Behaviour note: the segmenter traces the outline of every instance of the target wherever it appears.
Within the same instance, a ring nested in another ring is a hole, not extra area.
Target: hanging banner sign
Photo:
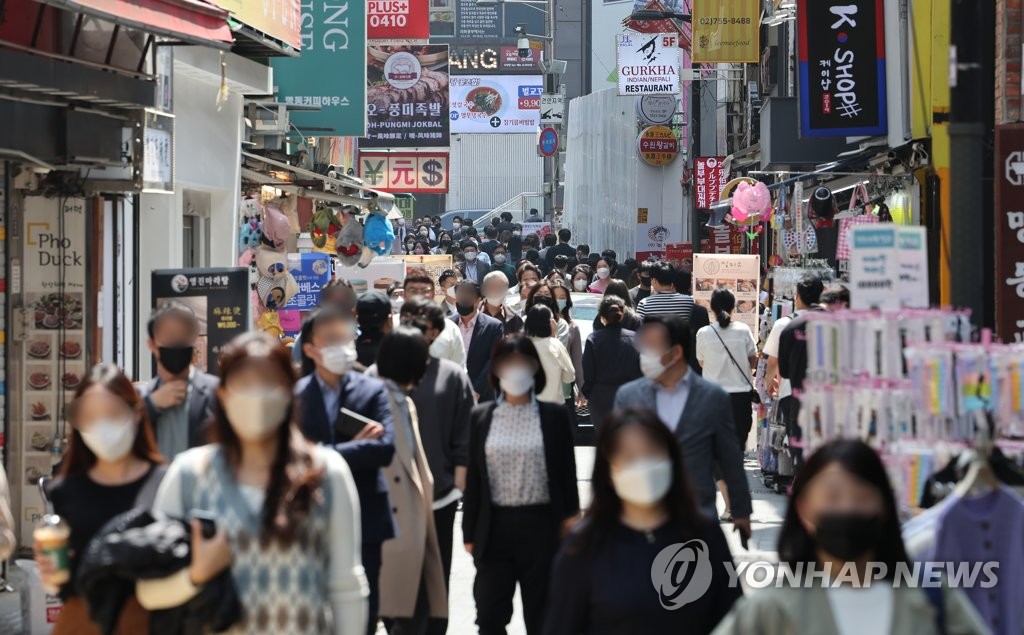
[[[680,242],[678,243],[667,243],[665,246],[665,260],[675,266],[680,267],[687,271],[692,271],[693,265],[693,246],[691,242]]]
[[[458,76],[450,78],[450,113],[452,133],[536,133],[540,120],[541,99],[543,92],[543,82],[541,76]]]
[[[618,96],[632,96],[650,94],[680,94],[680,81],[679,74],[681,62],[681,54],[678,37],[674,34],[649,34],[625,33],[616,36],[617,56]]]
[[[636,99],[636,112],[639,119],[646,124],[651,125],[664,125],[671,122],[676,112],[678,100],[674,95],[645,95]]]
[[[799,77],[801,136],[806,137],[834,137],[884,135],[887,127],[883,0],[798,0],[799,51]]]
[[[636,226],[635,256],[636,260],[642,261],[652,257],[666,257],[668,244],[673,241],[677,241],[682,237],[682,223],[669,223],[665,224],[651,223],[641,223]]]
[[[760,0],[694,0],[692,14],[692,63],[758,63],[760,59],[759,41],[760,23]]]
[[[877,223],[868,225],[854,226],[850,231],[851,252],[850,263],[851,309],[882,309],[925,308],[929,306],[928,288],[929,282],[926,229],[922,227],[907,227],[889,223]]]
[[[428,0],[367,0],[367,40],[372,43],[413,45],[429,43],[430,29],[428,10]]]
[[[1005,125],[996,127],[996,166],[995,176],[996,186],[995,245],[996,281],[995,290],[996,334],[1002,341],[1010,343],[1024,343],[1024,125]]]
[[[760,316],[758,312],[760,275],[760,256],[756,255],[711,254],[699,253],[693,255],[693,295],[695,302],[710,311],[710,301],[712,293],[717,289],[724,288],[732,292],[736,300],[736,307],[734,319],[748,325],[757,341]]]
[[[380,152],[360,152],[360,177],[372,188],[388,192],[403,193],[447,193],[449,185],[449,155],[445,153],[402,153]]]
[[[695,205],[696,209],[709,209],[713,203],[718,201],[723,187],[726,181],[724,157],[699,157],[694,160],[694,185]]]
[[[323,253],[292,253],[287,256],[288,267],[298,286],[298,292],[283,308],[304,311],[311,310],[319,305],[320,291],[331,280],[331,268],[330,255]]]
[[[406,46],[372,46],[368,48],[367,85],[367,106],[368,132],[366,138],[360,140],[360,148],[449,147],[449,106],[448,45],[432,45],[415,47],[411,53]]]
[[[670,127],[664,126],[651,126],[643,130],[638,137],[638,150],[640,158],[649,165],[658,167],[667,165],[675,159],[678,153],[679,143]]]

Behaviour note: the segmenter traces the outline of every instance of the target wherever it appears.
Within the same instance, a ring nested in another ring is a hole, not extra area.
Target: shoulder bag
[[[759,392],[754,387],[751,379],[749,370],[745,373],[731,353],[717,329],[715,329],[714,325],[709,325],[709,327],[719,340],[733,364],[744,378],[750,387],[750,399],[752,403],[760,404],[761,400]]]

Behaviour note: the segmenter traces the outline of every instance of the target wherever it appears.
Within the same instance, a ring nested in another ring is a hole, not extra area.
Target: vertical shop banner
[[[366,133],[366,6],[364,2],[350,2],[340,5],[312,3],[302,3],[301,55],[293,58],[271,58],[277,99],[286,103],[320,107],[320,111],[295,111],[290,113],[290,120],[303,136],[363,137]]]
[[[929,294],[929,276],[927,246],[927,230],[923,227],[901,227],[897,227],[897,244],[900,285],[899,286],[899,300],[902,308],[926,308],[930,307]]]
[[[367,38],[370,43],[415,45],[428,43],[430,36],[430,29],[428,8],[429,0],[367,0]]]
[[[895,225],[887,223],[853,227],[850,231],[850,261],[851,309],[867,309],[894,310],[900,308],[899,290],[900,276],[900,266],[898,254],[898,239]]]
[[[761,2],[757,0],[694,0],[691,22],[692,26],[692,47],[693,63],[756,63],[760,61],[759,39]]]
[[[648,94],[680,94],[680,76],[681,54],[678,37],[674,34],[650,34],[624,33],[616,36],[618,87],[618,96],[640,96]]]
[[[995,177],[996,185],[995,242],[996,281],[995,290],[996,334],[1002,341],[1010,343],[1024,343],[1024,125],[1009,125],[996,127],[996,166]]]
[[[735,319],[749,326],[756,340],[758,336],[759,312],[760,257],[756,255],[741,255],[707,254],[698,253],[693,255],[693,295],[696,302],[710,311],[710,301],[712,293],[719,288],[725,288],[732,292],[736,299]]]
[[[300,26],[302,11],[299,0],[214,0],[214,4],[230,12],[234,19],[272,38],[280,41],[295,49],[302,49]]]
[[[250,300],[249,269],[241,267],[224,268],[205,268],[154,270],[151,274],[153,309],[157,309],[165,303],[173,301],[189,306],[193,310],[200,325],[200,334],[196,346],[194,363],[198,368],[216,375],[218,371],[218,360],[221,349],[235,337],[250,330],[249,308]]]
[[[298,292],[283,308],[304,311],[311,310],[319,305],[320,290],[331,280],[331,264],[329,255],[321,253],[288,254],[287,260],[289,268],[298,286]]]
[[[360,148],[388,148],[449,147],[449,53],[447,44],[426,46],[372,46],[368,48],[366,105],[368,126],[367,136],[360,141]]]
[[[395,193],[447,193],[449,188],[449,155],[445,153],[410,153],[360,152],[360,177],[372,188]]]
[[[883,0],[798,0],[799,57],[799,79],[801,134],[805,137],[831,137],[884,135],[887,127]]]
[[[21,290],[27,315],[22,360],[22,375],[13,383],[21,393],[22,471],[21,524],[22,544],[31,544],[31,534],[35,523],[45,511],[37,485],[41,477],[50,475],[63,450],[61,441],[65,436],[66,406],[87,373],[86,319],[95,308],[86,288],[87,243],[86,200],[79,198],[48,198],[33,196],[24,198],[22,237]],[[13,273],[14,285],[19,274]]]
[[[713,203],[718,201],[723,187],[726,182],[725,166],[724,161],[726,157],[699,157],[694,160],[694,185],[695,207],[699,209],[709,209]]]
[[[681,240],[682,234],[682,224],[678,223],[661,224],[653,223],[637,224],[636,229],[635,258],[639,261],[652,257],[663,258],[667,256],[667,244]]]
[[[450,77],[450,113],[452,133],[536,133],[540,123],[540,104],[543,91],[543,80],[541,76],[462,75]]]

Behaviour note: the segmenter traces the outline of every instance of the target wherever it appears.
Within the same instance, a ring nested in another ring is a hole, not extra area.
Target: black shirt
[[[106,523],[116,516],[130,510],[134,507],[139,494],[152,472],[152,466],[144,475],[132,482],[121,485],[103,485],[95,482],[85,474],[68,476],[53,482],[48,494],[56,514],[64,518],[71,528],[69,543],[71,554],[70,562],[72,581],[74,580],[78,561],[90,542]],[[72,584],[67,584],[60,594],[65,598],[74,595]]]
[[[793,318],[780,335],[779,346],[779,372],[782,377],[790,380],[793,390],[803,391],[807,370],[807,343],[806,338],[807,316],[809,312],[821,312],[825,310],[816,306],[808,310],[795,313]]]
[[[652,567],[658,554],[669,545],[687,542],[675,526],[667,524],[651,532],[653,541],[649,541],[647,535],[619,524],[614,527],[609,538],[595,552],[573,555],[568,554],[577,537],[574,533],[566,539],[554,563],[551,584],[550,607],[544,629],[544,635],[621,635],[681,633],[697,635],[710,633],[742,594],[742,588],[729,586],[730,577],[724,563],[733,561],[726,540],[717,522],[706,521],[700,538],[706,544],[712,575],[710,587],[699,599],[673,610],[663,609],[652,580]]]

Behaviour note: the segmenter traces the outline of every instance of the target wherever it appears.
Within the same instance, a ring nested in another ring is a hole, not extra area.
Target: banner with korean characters
[[[802,137],[839,137],[884,135],[887,131],[887,100],[886,87],[883,0],[845,0],[841,3],[821,0],[798,0],[799,102]]]
[[[433,281],[435,285],[435,290],[441,290],[439,279],[441,274],[447,270],[453,269],[453,256],[449,255],[403,255],[398,257],[405,261],[406,274],[416,271],[428,275]],[[439,303],[444,303],[445,297],[443,292],[435,295],[435,301]]]
[[[688,271],[692,271],[693,265],[693,246],[691,242],[679,242],[677,243],[667,243],[665,251],[665,260],[675,266],[680,267]]]
[[[25,339],[21,346],[21,375],[14,384],[21,403],[21,478],[16,480],[22,484],[20,519],[22,544],[30,544],[34,524],[45,511],[37,485],[40,478],[50,475],[66,448],[66,407],[87,372],[87,320],[93,309],[92,300],[86,289],[87,203],[86,199],[30,196],[24,199],[21,237],[23,257],[20,262],[12,262],[12,292],[22,294],[24,312]]]
[[[760,61],[759,39],[761,2],[757,0],[694,0],[691,22],[692,26],[692,60],[694,64],[703,63],[756,63]]]
[[[851,309],[880,309],[927,308],[929,304],[928,290],[929,282],[926,229],[922,227],[906,227],[891,223],[876,223],[868,225],[855,226],[850,231],[850,263]]]
[[[996,170],[995,175],[995,253],[996,273],[995,296],[996,334],[1003,342],[1024,343],[1024,125],[997,125],[995,137]]]
[[[388,192],[401,193],[447,193],[449,186],[449,154],[439,152],[421,153],[360,152],[359,166],[359,176],[372,188]]]
[[[475,76],[466,75],[450,77],[450,112],[452,133],[536,133],[540,124],[541,102],[543,91],[543,81],[541,76],[511,75],[485,75]]]
[[[213,374],[218,374],[218,359],[222,348],[235,337],[250,330],[249,308],[251,291],[249,283],[249,269],[242,267],[221,268],[168,269],[151,271],[151,281],[154,312],[167,302],[181,303],[191,308],[199,322],[200,332],[195,349],[193,363],[197,368]]]
[[[711,294],[717,289],[724,288],[732,292],[736,300],[734,319],[748,325],[757,341],[758,336],[759,316],[758,310],[760,275],[760,255],[710,254],[698,253],[693,255],[693,295],[696,302],[710,311]]]
[[[641,96],[647,94],[680,94],[680,68],[682,58],[677,34],[668,33],[648,34],[632,33],[624,33],[616,36],[618,86],[618,96]]]
[[[430,29],[428,8],[429,0],[367,0],[367,38],[370,43],[415,45],[429,43]]]
[[[695,204],[696,209],[709,209],[719,198],[726,181],[724,157],[696,157],[694,161],[694,168],[693,172]]]
[[[359,141],[360,148],[392,148],[449,147],[449,82],[448,69],[449,53],[447,44],[424,46],[372,46],[368,48],[367,65],[367,136]]]
[[[304,136],[363,137],[366,133],[366,2],[353,2],[337,5],[326,2],[318,3],[311,2],[302,4],[301,41],[301,55],[294,57],[273,57],[270,62],[272,68],[277,99],[286,103],[320,107],[319,111],[294,111],[289,113],[290,123]]]

